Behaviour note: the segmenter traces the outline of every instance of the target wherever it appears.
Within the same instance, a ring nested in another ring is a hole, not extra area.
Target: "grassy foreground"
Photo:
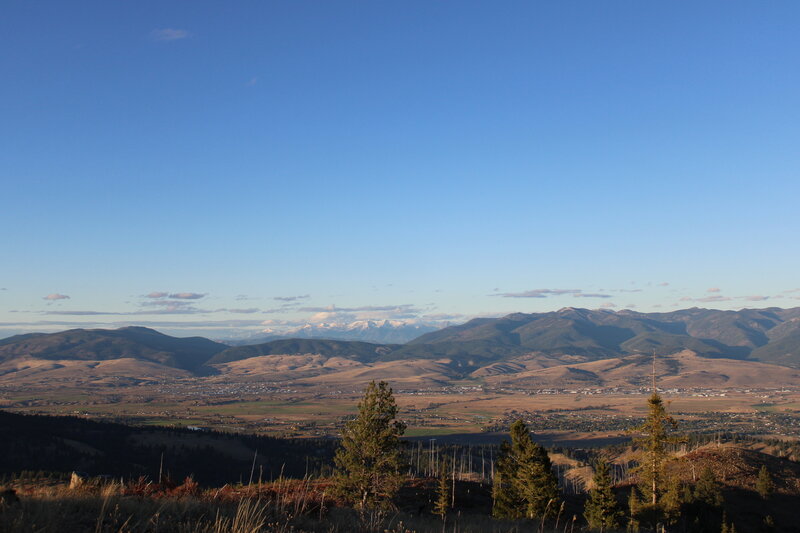
[[[431,481],[418,480],[417,485],[408,488],[404,508],[394,511],[359,513],[330,497],[330,482],[323,480],[284,480],[247,486],[226,486],[216,489],[202,489],[188,478],[181,486],[167,483],[161,485],[142,480],[126,483],[109,483],[70,489],[66,484],[29,483],[15,488],[20,501],[4,505],[0,514],[0,531],[12,533],[70,533],[74,532],[117,533],[268,533],[360,532],[365,533],[440,533],[444,531],[467,533],[515,533],[523,531],[569,531],[571,523],[561,516],[558,523],[543,525],[531,522],[498,521],[481,512],[470,513],[469,486],[461,487],[460,494],[466,498],[463,512],[455,510],[444,524],[428,508]]]

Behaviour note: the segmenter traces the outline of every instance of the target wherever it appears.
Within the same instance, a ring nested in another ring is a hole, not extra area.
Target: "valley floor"
[[[0,409],[21,413],[69,415],[147,425],[165,425],[282,436],[336,437],[347,419],[355,413],[361,390],[276,385],[265,382],[229,382],[187,378],[179,380],[131,385],[76,385],[69,383],[43,383],[37,386],[3,384],[0,388]],[[421,389],[397,387],[394,393],[400,409],[400,416],[408,425],[407,437],[446,437],[450,435],[469,440],[496,442],[514,419],[523,417],[543,441],[553,444],[577,442],[605,444],[628,437],[627,430],[637,424],[645,412],[646,389],[597,388],[535,389],[494,388],[466,383]],[[800,438],[800,388],[691,388],[687,389],[663,389],[662,393],[684,432],[704,433],[727,432],[783,438]]]

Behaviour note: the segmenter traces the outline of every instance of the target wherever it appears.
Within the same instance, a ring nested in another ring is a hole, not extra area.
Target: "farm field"
[[[6,384],[0,391],[0,408],[26,414],[80,415],[91,419],[120,421],[145,425],[183,426],[277,436],[336,437],[344,422],[356,412],[361,390],[333,390],[309,387],[280,388],[252,382],[211,382],[198,377],[165,383],[130,386],[55,387],[49,386],[16,388]],[[647,390],[553,389],[533,391],[495,389],[466,385],[414,390],[400,389],[395,392],[401,418],[408,424],[407,437],[490,438],[505,431],[513,420],[523,417],[533,429],[554,442],[569,441],[622,439],[644,414]],[[790,438],[800,436],[800,389],[756,389],[735,390],[690,389],[661,391],[684,430],[703,433],[728,431],[746,434]]]

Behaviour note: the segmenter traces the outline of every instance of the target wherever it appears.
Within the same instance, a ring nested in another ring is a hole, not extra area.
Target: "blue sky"
[[[0,334],[81,325],[150,324],[173,332],[258,330],[264,321],[286,327],[310,320],[382,319],[460,321],[472,316],[553,310],[566,306],[654,311],[696,306],[730,308],[800,305],[800,246],[800,181],[800,5],[795,2],[377,2],[42,1],[5,3],[0,20],[0,195],[0,250]]]

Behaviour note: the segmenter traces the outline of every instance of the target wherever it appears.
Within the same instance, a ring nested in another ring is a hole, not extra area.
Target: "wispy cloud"
[[[667,282],[661,282],[663,283],[658,283],[657,286],[661,287],[665,287],[669,286],[669,283]]]
[[[402,305],[378,306],[341,307],[333,305],[324,307],[302,307],[297,310],[301,312],[326,312],[331,311],[354,312],[380,312],[389,311],[408,312],[417,311],[417,307],[412,304],[400,304]]]
[[[234,308],[230,309],[225,309],[221,311],[226,311],[230,313],[239,314],[251,314],[260,312],[260,308]]]
[[[304,295],[290,296],[279,296],[272,298],[277,301],[288,302],[293,302],[310,298],[309,293]]]
[[[758,295],[749,295],[751,296],[746,296],[742,298],[748,301],[763,301],[767,300],[771,297],[770,296]]]
[[[172,28],[162,28],[153,30],[150,35],[152,40],[165,42],[179,40],[187,38],[191,35],[187,30]]]
[[[700,298],[694,298],[686,296],[679,299],[684,302],[691,302],[708,303],[729,301],[733,299],[722,295],[713,295]]]
[[[720,293],[721,291],[722,290],[718,287],[714,287],[707,289],[707,291],[705,292],[712,293]]]
[[[208,294],[206,293],[184,292],[179,293],[172,293],[167,296],[171,299],[188,300],[196,300],[204,298]]]
[[[580,289],[536,289],[532,290],[519,292],[511,292],[495,294],[490,294],[490,296],[499,296],[505,298],[547,298],[551,296],[571,295],[577,298],[611,298],[612,296],[608,294],[598,293],[587,293]]]
[[[468,316],[460,313],[435,313],[433,314],[429,314],[423,315],[422,319],[433,321],[448,321],[461,320]]]
[[[75,310],[71,311],[48,311],[43,314],[50,315],[75,316],[89,316],[112,315],[122,315],[126,313],[116,312],[94,311],[90,310]]]
[[[195,305],[195,302],[191,301],[181,300],[175,300],[159,299],[161,300],[150,301],[146,301],[141,303],[142,306],[156,306],[165,307],[169,306],[180,307],[187,307]]]
[[[545,298],[556,295],[573,294],[577,294],[583,291],[576,289],[536,289],[520,292],[509,292],[490,295],[493,296],[498,296],[506,298]]]
[[[144,298],[153,299],[162,299],[185,300],[198,300],[207,296],[207,293],[188,292],[176,292],[172,293],[164,291],[155,291],[143,296]]]
[[[61,300],[70,299],[70,296],[64,294],[56,293],[52,293],[42,298],[45,300],[52,301],[56,301]]]

